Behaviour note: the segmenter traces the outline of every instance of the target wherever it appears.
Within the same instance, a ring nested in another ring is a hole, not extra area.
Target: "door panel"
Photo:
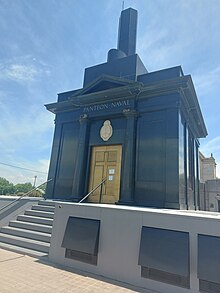
[[[92,152],[91,164],[90,168],[90,172],[89,191],[90,191],[94,188],[106,177],[106,180],[102,188],[102,198],[101,203],[111,203],[113,204],[119,200],[120,182],[121,163],[122,145],[114,145],[112,146],[101,146],[93,147]],[[88,197],[88,202],[98,203],[100,198],[100,193],[101,187],[99,187],[93,194]]]

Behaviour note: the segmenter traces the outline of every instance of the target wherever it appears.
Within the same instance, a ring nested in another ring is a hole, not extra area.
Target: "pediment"
[[[98,78],[86,86],[81,90],[77,92],[77,96],[80,95],[80,96],[89,94],[97,92],[104,91],[110,89],[119,87],[126,86],[130,84],[134,83],[134,81],[127,80],[120,78],[110,76],[106,75],[102,75],[102,76]]]

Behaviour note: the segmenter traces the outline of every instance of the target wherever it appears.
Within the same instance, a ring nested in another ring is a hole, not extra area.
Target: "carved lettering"
[[[86,106],[83,108],[83,112],[90,112],[99,111],[117,108],[126,106],[130,106],[130,101],[128,100],[122,100],[124,101],[119,101],[108,103],[101,104],[97,105],[90,106]]]

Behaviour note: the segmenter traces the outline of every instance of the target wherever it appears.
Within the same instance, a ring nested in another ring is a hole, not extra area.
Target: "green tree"
[[[0,195],[7,195],[16,194],[21,195],[28,192],[33,189],[33,187],[31,183],[19,183],[15,185],[7,180],[7,179],[0,177]]]
[[[33,190],[32,184],[30,183],[26,183],[22,184],[21,183],[14,185],[15,192],[18,193],[26,193],[30,191],[32,188]]]
[[[13,194],[15,191],[13,183],[11,183],[7,180],[4,178],[0,177],[0,194],[2,195]]]
[[[32,190],[33,188],[32,184],[30,183],[19,183],[14,185],[14,184],[9,182],[7,179],[0,177],[0,195],[10,195],[15,194],[19,196],[20,196]],[[45,184],[39,189],[32,191],[29,195],[29,196],[36,197],[40,197],[44,194],[45,190]]]

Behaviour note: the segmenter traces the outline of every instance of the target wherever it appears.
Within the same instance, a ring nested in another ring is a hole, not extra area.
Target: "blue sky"
[[[123,1],[112,0],[0,0],[0,34],[1,38],[0,59],[0,162],[47,173],[50,156],[54,126],[54,116],[44,108],[44,104],[56,101],[57,93],[82,87],[84,68],[107,61],[106,56],[109,49],[116,47],[117,39],[118,21]],[[220,178],[220,133],[219,129],[220,87],[220,0],[125,0],[125,8],[132,7],[138,10],[139,15],[138,24],[137,51],[149,72],[178,65],[182,66],[184,73],[192,75],[197,94],[209,135],[206,139],[201,139],[201,151],[208,157],[212,152],[219,166],[217,171]],[[0,177],[4,177],[13,182],[33,182],[34,176],[38,176],[38,184],[46,179],[46,174],[8,167],[0,164]]]

